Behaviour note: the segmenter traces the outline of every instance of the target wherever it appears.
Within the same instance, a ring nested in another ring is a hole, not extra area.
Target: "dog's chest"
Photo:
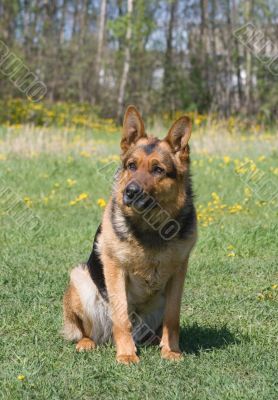
[[[132,259],[132,262],[127,265],[126,270],[128,281],[128,291],[135,303],[144,303],[150,298],[160,293],[163,293],[166,285],[171,275],[176,271],[177,265],[181,265],[179,263],[171,261],[170,254],[163,252],[155,254],[154,252],[143,252]]]
[[[142,263],[139,262],[129,268],[128,275],[130,279],[135,285],[139,285],[146,290],[150,292],[154,291],[159,290],[164,286],[165,281],[169,275],[169,267],[167,272],[166,266],[158,257],[154,257],[144,261],[146,263]]]
[[[185,243],[182,241],[178,241],[156,249],[149,248],[147,249],[142,246],[133,245],[127,242],[117,243],[117,246],[112,243],[113,254],[125,272],[127,277],[127,287],[131,300],[136,304],[148,302],[153,296],[164,293],[166,285],[172,275],[174,275],[178,268],[182,268],[192,247],[193,241],[188,241]]]

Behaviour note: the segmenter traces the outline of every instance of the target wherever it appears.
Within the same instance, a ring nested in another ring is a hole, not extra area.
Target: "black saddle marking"
[[[103,265],[99,255],[97,251],[97,245],[98,239],[101,233],[102,228],[100,224],[95,235],[92,252],[87,263],[88,268],[90,275],[92,279],[99,291],[104,300],[108,301],[108,295],[105,280]]]

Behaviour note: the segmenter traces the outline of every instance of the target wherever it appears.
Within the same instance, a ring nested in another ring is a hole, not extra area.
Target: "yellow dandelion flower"
[[[25,376],[23,375],[18,375],[17,378],[20,382],[21,381],[25,380]]]
[[[33,205],[31,198],[27,196],[25,196],[23,200],[24,200],[24,202],[28,207],[32,207],[32,203]]]
[[[89,196],[88,193],[82,193],[78,196],[77,200],[80,201],[88,199]]]
[[[84,192],[82,193],[73,200],[68,203],[70,204],[68,205],[73,206],[80,202],[88,199],[89,197],[88,193],[84,193]]]
[[[76,184],[76,180],[74,180],[70,178],[68,179],[67,180],[67,184],[69,188],[70,186],[70,188],[74,186]]]
[[[252,162],[250,166],[250,170],[253,172],[255,172],[257,169],[257,165],[256,167],[255,163]]]
[[[212,191],[211,196],[213,200],[213,202],[216,206],[216,204],[220,203],[220,199],[219,195],[215,192],[213,192]],[[209,205],[211,205],[210,203]]]
[[[243,210],[243,209],[242,205],[238,204],[236,204],[234,205],[229,207],[229,210],[230,214],[234,214],[238,213]]]
[[[271,167],[270,170],[273,174],[278,175],[278,168]]]
[[[229,156],[225,156],[224,155],[223,160],[225,164],[229,164],[231,162],[231,158]]]
[[[106,202],[103,198],[99,198],[97,201],[97,204],[102,208],[106,206]]]
[[[236,255],[234,251],[230,251],[227,255],[229,257],[235,257],[235,255]]]

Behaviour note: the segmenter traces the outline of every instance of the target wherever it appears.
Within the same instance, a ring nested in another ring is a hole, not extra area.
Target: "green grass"
[[[181,321],[181,345],[185,355],[184,360],[176,364],[161,360],[158,348],[140,348],[140,365],[128,367],[115,364],[115,349],[111,346],[101,347],[89,354],[76,354],[73,344],[64,341],[59,332],[62,324],[61,300],[68,281],[68,272],[75,264],[88,258],[95,230],[101,218],[102,210],[97,204],[97,198],[109,198],[110,184],[98,170],[102,162],[95,158],[39,155],[33,158],[12,157],[0,162],[0,192],[6,187],[11,188],[15,198],[28,196],[32,201],[32,212],[39,216],[43,226],[35,236],[29,227],[20,228],[0,194],[1,297],[1,394],[3,399],[159,399],[251,399],[278,399],[277,369],[278,361],[277,318],[277,290],[268,288],[278,283],[277,254],[278,222],[274,204],[261,203],[254,192],[246,201],[245,184],[235,173],[233,162],[226,164],[219,158],[203,157],[203,162],[193,154],[193,175],[197,204],[203,204],[207,211],[212,192],[216,192],[227,206],[242,204],[244,209],[236,214],[230,214],[228,210],[212,212],[214,219],[207,227],[200,225],[198,243],[192,255],[183,298]],[[277,168],[277,153],[271,151],[265,160],[258,162],[256,150],[252,155],[259,169],[278,184],[277,177],[269,168]],[[89,199],[69,207],[69,202],[84,192],[89,193]],[[273,298],[258,299],[258,293],[272,293]],[[68,188],[67,178],[76,179],[76,185]],[[235,257],[228,256],[232,245]],[[25,376],[21,382],[18,378],[19,374]]]

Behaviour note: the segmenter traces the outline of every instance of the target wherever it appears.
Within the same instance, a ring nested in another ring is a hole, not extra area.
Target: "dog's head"
[[[192,124],[189,118],[185,116],[178,119],[171,127],[166,137],[162,140],[149,136],[146,133],[143,121],[137,109],[133,106],[129,106],[126,111],[123,124],[123,133],[121,141],[122,155],[121,153],[122,165],[117,181],[116,194],[116,200],[124,212],[130,216],[142,213],[142,210],[150,209],[154,209],[158,206],[163,209],[166,209],[172,215],[177,214],[178,210],[184,205],[186,194],[185,188],[186,184],[185,180],[188,175],[189,153],[189,148],[188,143],[191,133]]]

